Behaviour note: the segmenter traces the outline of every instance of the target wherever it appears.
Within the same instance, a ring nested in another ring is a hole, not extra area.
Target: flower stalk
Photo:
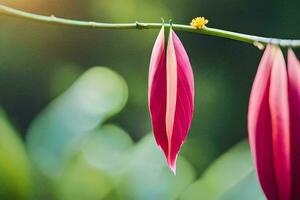
[[[142,30],[147,29],[159,29],[162,27],[162,23],[147,23],[143,22],[125,23],[103,23],[90,21],[86,21],[74,20],[62,18],[55,17],[54,15],[48,16],[35,14],[8,7],[0,4],[0,15],[6,15],[25,19],[44,23],[53,24],[86,28],[109,29],[121,30],[134,29],[138,29]],[[192,26],[188,25],[176,24],[172,24],[172,28],[177,31],[182,31],[195,33],[212,36],[225,38],[239,41],[252,44],[258,46],[269,44],[277,45],[283,47],[290,47],[295,48],[300,47],[300,40],[284,39],[271,38],[258,36],[239,33],[235,32],[212,28],[206,26],[201,29],[198,29]],[[170,24],[165,24],[166,28],[170,27]]]

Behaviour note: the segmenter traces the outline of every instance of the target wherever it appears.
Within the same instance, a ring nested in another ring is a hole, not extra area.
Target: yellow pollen
[[[195,18],[191,21],[190,25],[195,28],[198,29],[206,28],[206,26],[205,26],[208,22],[207,18],[206,20],[205,17],[197,17]]]

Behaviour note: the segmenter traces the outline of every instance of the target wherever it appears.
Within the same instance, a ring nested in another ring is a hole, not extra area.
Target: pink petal
[[[290,200],[291,194],[291,168],[290,145],[290,135],[289,114],[288,91],[288,87],[286,66],[282,52],[278,49],[274,60],[271,74],[269,100],[271,117],[272,129],[272,133],[273,149],[274,169],[278,190],[278,195],[280,200]]]
[[[192,117],[194,109],[194,82],[192,70],[188,57],[183,46],[175,33],[171,29],[169,36],[167,50],[165,54],[164,41],[164,29],[162,28],[156,41],[153,50],[150,64],[149,79],[149,107],[151,115],[153,131],[157,143],[163,150],[169,166],[175,174],[176,168],[176,159],[181,146],[186,137],[191,124]]]
[[[168,152],[168,141],[166,131],[165,121],[166,117],[166,95],[167,91],[166,87],[166,61],[164,41],[164,27],[162,27],[154,45],[151,57],[150,65],[149,70],[149,81],[148,96],[150,115],[151,113],[152,126],[156,142],[161,148],[166,156],[167,158]]]
[[[172,32],[170,32],[168,41],[167,54],[166,70],[167,72],[167,97],[166,118],[166,130],[168,141],[168,153],[167,158],[168,164],[173,171],[175,172],[176,168],[174,159],[175,160],[177,158],[173,158],[171,154],[171,150],[173,149],[172,140],[175,136],[172,134],[177,131],[174,127],[175,114],[177,106],[177,91],[179,84],[177,87],[177,63],[175,49],[173,41],[173,36]]]
[[[249,102],[248,115],[248,129],[249,139],[251,150],[254,160],[259,180],[263,190],[269,200],[278,199],[277,192],[277,185],[275,179],[275,173],[273,165],[272,135],[272,128],[270,112],[269,105],[269,96],[270,84],[271,70],[272,68],[274,55],[278,50],[277,48],[272,46],[268,45],[264,53],[259,65],[255,79],[253,84]]]
[[[175,116],[174,123],[174,128],[173,132],[172,139],[171,151],[169,159],[172,162],[170,163],[174,170],[176,166],[176,159],[179,152],[181,146],[185,140],[189,130],[191,123],[193,115],[194,109],[194,79],[191,65],[187,54],[180,40],[177,36],[173,30],[172,33],[172,37],[175,51],[176,55],[177,67],[177,99]]]
[[[300,189],[299,191],[300,185],[300,144],[300,63],[291,49],[288,52],[288,70],[289,88],[289,92],[290,114],[290,122],[291,138],[292,166],[292,199],[296,200],[300,198]]]

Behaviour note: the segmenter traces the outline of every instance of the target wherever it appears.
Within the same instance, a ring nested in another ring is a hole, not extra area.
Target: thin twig
[[[160,23],[147,23],[143,22],[125,23],[104,23],[89,21],[72,20],[70,19],[60,18],[53,15],[49,16],[40,15],[27,12],[8,7],[0,4],[0,14],[22,18],[39,22],[69,26],[80,27],[92,28],[103,29],[114,29],[118,30],[131,29],[157,29],[161,28],[162,24]],[[239,33],[213,28],[206,27],[202,29],[197,29],[193,27],[188,25],[176,24],[172,24],[172,27],[174,30],[190,32],[196,33],[213,36],[226,38],[239,41],[248,43],[253,44],[258,47],[269,43],[281,46],[282,47],[300,47],[300,40],[270,38],[258,36]],[[171,25],[165,24],[166,27]]]

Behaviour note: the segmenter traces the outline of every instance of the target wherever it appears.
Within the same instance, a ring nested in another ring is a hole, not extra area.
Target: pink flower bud
[[[250,145],[260,183],[267,199],[274,200],[291,200],[291,195],[292,180],[291,173],[291,132],[294,132],[290,128],[290,116],[288,82],[288,78],[285,61],[282,52],[278,47],[269,45],[266,49],[259,66],[252,89],[250,97],[248,116],[248,129]]]
[[[174,173],[176,172],[176,159],[181,146],[185,140],[189,130],[191,123],[194,110],[194,81],[192,69],[189,60],[188,56],[181,42],[173,30],[171,28],[168,37],[167,47],[165,50],[165,35],[164,27],[162,27],[154,45],[150,62],[149,77],[149,85],[148,98],[154,136],[159,147],[160,146],[164,153],[168,164]]]

